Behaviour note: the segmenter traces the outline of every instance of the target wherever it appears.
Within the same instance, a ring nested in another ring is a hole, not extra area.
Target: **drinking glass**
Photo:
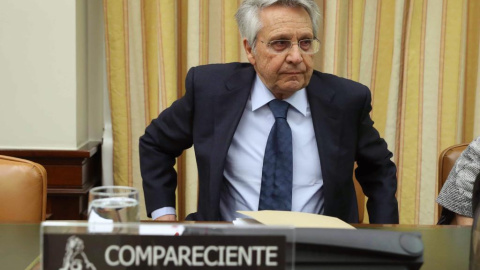
[[[90,222],[108,223],[113,222],[139,222],[139,193],[136,188],[125,186],[99,186],[90,190],[89,195],[88,220]]]

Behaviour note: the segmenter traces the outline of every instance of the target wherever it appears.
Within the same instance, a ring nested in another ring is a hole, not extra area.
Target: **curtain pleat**
[[[434,224],[438,217],[436,210],[438,156],[442,150],[456,143],[469,142],[480,135],[480,71],[479,67],[480,1],[470,0],[316,0],[322,14],[318,36],[322,46],[314,61],[316,69],[360,82],[369,87],[372,93],[372,117],[378,130],[394,154],[393,159],[398,168],[398,196],[401,224]],[[189,67],[206,64],[247,61],[234,18],[240,0],[104,0],[108,84],[113,128],[115,184],[141,187],[138,156],[138,139],[152,119],[184,93],[184,78]],[[179,179],[177,195],[179,219],[196,209],[198,190],[196,164],[193,151],[189,149],[178,159],[177,168]],[[142,218],[146,218],[143,204]]]

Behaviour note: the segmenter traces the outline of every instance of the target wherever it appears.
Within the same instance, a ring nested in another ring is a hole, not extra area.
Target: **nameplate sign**
[[[285,269],[286,237],[271,235],[266,236],[238,235],[185,235],[179,236],[92,234],[70,234],[44,233],[43,240],[42,266],[44,270],[73,269],[93,270],[114,269],[202,269],[208,268],[219,269]]]

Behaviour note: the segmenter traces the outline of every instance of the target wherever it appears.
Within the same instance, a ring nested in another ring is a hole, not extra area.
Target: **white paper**
[[[263,224],[268,225],[288,225],[296,227],[311,228],[336,228],[355,229],[353,226],[337,218],[323,215],[299,212],[287,211],[282,211],[264,210],[262,211],[237,211],[240,213],[250,217]]]

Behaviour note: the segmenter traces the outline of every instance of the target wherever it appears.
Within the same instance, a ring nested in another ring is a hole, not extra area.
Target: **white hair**
[[[254,50],[255,46],[256,37],[262,26],[260,20],[260,11],[264,8],[274,5],[279,5],[291,7],[302,7],[306,10],[310,17],[314,36],[318,32],[320,13],[317,4],[312,0],[244,0],[235,14],[240,33]]]

